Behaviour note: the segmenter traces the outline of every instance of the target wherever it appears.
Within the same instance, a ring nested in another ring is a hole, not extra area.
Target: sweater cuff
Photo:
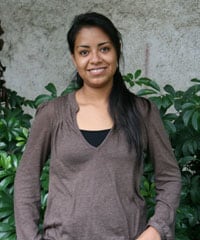
[[[164,233],[162,227],[161,229],[160,225],[155,222],[149,221],[146,228],[150,227],[150,226],[156,229],[160,235],[161,239],[162,240],[167,240]]]
[[[167,225],[161,222],[158,222],[153,219],[153,216],[148,222],[147,226],[151,226],[155,228],[159,233],[161,237],[161,240],[173,240],[175,239],[174,228],[174,224],[173,224],[170,226]]]

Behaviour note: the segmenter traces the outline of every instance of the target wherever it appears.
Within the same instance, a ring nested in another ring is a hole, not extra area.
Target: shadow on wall
[[[1,60],[0,61],[0,101],[1,105],[3,101],[4,102],[6,103],[7,102],[6,99],[6,88],[4,87],[5,81],[3,78],[3,75],[6,69],[6,67],[2,65]],[[0,51],[2,50],[4,43],[3,39],[0,39]],[[0,23],[0,37],[4,32],[1,26],[1,20]]]

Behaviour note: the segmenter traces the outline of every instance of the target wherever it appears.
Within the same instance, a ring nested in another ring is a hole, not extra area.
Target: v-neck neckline
[[[82,134],[89,144],[90,144],[95,147],[98,147],[105,139],[109,133],[110,131],[110,129],[96,130],[84,130],[80,129],[80,130]]]
[[[79,134],[82,139],[86,145],[93,149],[98,150],[102,148],[106,143],[109,139],[112,132],[112,127],[104,139],[98,146],[94,146],[87,141],[81,132],[81,131],[78,127]]]
[[[79,110],[79,106],[77,102],[75,94],[76,94],[76,91],[75,91],[71,93],[72,101],[73,113],[72,111],[73,117],[72,115],[73,119],[74,126],[80,137],[85,144],[87,146],[91,148],[91,149],[98,150],[104,146],[109,139],[113,131],[113,127],[110,128],[110,130],[107,135],[104,139],[98,146],[94,146],[89,143],[85,138],[81,132],[81,130],[84,130],[89,131],[86,129],[80,129],[77,122],[77,113]],[[106,129],[101,129],[104,130]],[[95,129],[94,131],[96,131]]]

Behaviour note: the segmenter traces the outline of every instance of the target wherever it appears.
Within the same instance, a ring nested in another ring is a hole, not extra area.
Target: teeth
[[[103,68],[99,68],[97,69],[91,69],[90,72],[97,73],[101,72],[105,69]]]

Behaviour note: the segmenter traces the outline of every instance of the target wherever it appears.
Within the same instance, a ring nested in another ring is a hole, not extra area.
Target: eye
[[[105,46],[106,47],[103,47],[99,50],[104,53],[105,53],[109,51],[111,49],[109,47]]]
[[[82,50],[78,53],[82,56],[87,56],[89,52],[87,51],[89,50]]]

